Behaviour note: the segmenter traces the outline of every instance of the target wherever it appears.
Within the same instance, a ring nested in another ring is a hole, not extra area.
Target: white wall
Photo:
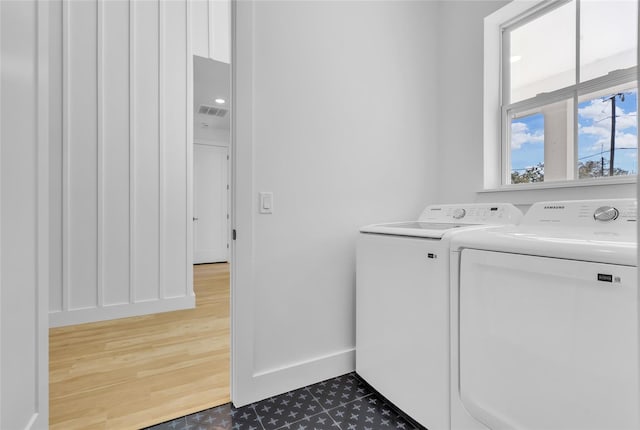
[[[194,142],[207,145],[222,146],[230,146],[230,130],[213,128],[210,126],[202,126],[203,121],[194,120]]]
[[[524,210],[533,202],[544,200],[580,199],[618,197],[634,197],[636,189],[635,184],[602,185],[590,187],[575,187],[493,192],[482,192],[484,178],[483,169],[483,49],[484,17],[508,3],[508,1],[441,1],[439,5],[438,99],[440,103],[438,121],[438,171],[439,183],[437,199],[441,203],[482,202],[495,201],[515,203]]]
[[[235,67],[236,173],[236,259],[232,266],[235,285],[233,311],[234,369],[234,404],[239,405],[353,370],[355,335],[355,243],[358,227],[368,223],[415,218],[427,203],[435,202],[436,187],[437,143],[436,56],[437,6],[436,2],[322,2],[238,2]],[[274,192],[274,214],[260,215],[256,207],[259,191]]]
[[[50,320],[52,327],[190,307],[194,305],[190,251],[191,207],[187,200],[190,177],[192,123],[188,108],[191,103],[191,57],[188,31],[189,9],[187,1],[114,1],[51,2],[54,14],[53,27],[57,32],[52,39],[52,67],[54,107],[52,149],[52,182],[54,202],[52,249],[63,250],[60,258],[54,252],[50,308]]]
[[[48,117],[48,72],[47,68],[48,22],[48,2],[0,1],[0,429],[47,429],[48,423],[48,328],[46,317],[48,281]]]
[[[438,91],[437,98],[439,102],[438,150],[435,156],[439,159],[438,174],[440,179],[437,199],[442,203],[451,203],[474,202],[478,200],[476,192],[482,189],[483,179],[483,40],[484,31],[483,18],[509,2],[507,1],[490,1],[455,1],[439,2],[439,14]]]

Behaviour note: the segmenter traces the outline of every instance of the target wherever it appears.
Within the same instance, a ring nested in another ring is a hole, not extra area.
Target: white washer
[[[447,429],[449,424],[449,244],[451,237],[462,231],[518,222],[522,216],[521,211],[509,204],[469,204],[465,205],[433,205],[426,208],[417,221],[366,226],[361,229],[357,246],[356,331],[356,372],[379,392],[418,422],[431,430]]]
[[[501,429],[536,430],[638,430],[640,426],[640,405],[638,375],[638,302],[636,230],[638,205],[634,199],[544,202],[533,205],[518,226],[461,234],[452,239],[451,308],[451,426],[452,430]]]

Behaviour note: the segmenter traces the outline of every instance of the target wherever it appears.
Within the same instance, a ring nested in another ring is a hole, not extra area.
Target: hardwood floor
[[[196,295],[196,309],[50,329],[50,429],[137,429],[225,403],[229,401],[230,349],[229,332],[229,264],[194,265],[194,288]]]

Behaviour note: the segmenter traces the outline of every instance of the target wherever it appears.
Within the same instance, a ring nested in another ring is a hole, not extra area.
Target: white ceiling
[[[230,112],[222,118],[209,115],[198,114],[198,109],[200,105],[207,105],[230,110],[230,66],[229,64],[205,58],[194,56],[194,127],[202,127],[205,122],[210,129],[230,130]],[[226,100],[225,104],[219,104],[214,101],[218,98]]]
[[[511,71],[512,102],[534,96],[538,93],[550,91],[575,84],[575,32],[575,1],[572,1],[514,30],[511,34]],[[636,64],[637,18],[637,0],[584,0],[581,4],[581,69],[580,73],[582,81],[605,75],[612,70],[628,68]]]

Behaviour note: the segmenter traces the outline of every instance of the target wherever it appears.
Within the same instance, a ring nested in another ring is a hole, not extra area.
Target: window
[[[494,99],[500,107],[484,104],[486,108],[499,110],[500,143],[501,177],[497,185],[592,179],[599,180],[613,176],[625,176],[637,174],[637,32],[638,0],[561,0],[540,2],[534,7],[502,20],[499,24],[501,52],[496,58],[500,65],[500,82],[492,88],[500,94]]]

